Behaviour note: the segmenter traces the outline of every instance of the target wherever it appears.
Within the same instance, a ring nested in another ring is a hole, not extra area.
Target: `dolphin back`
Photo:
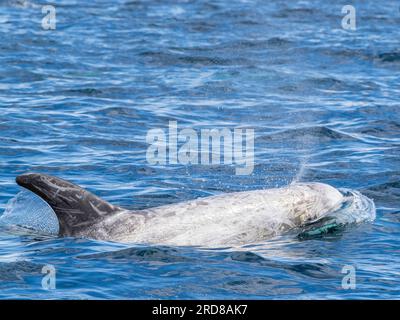
[[[102,221],[111,215],[118,213],[124,209],[112,205],[93,194],[85,190],[79,186],[59,178],[44,174],[34,173],[30,173],[16,177],[17,184],[31,191],[48,203],[55,213],[58,219],[59,225],[59,236],[73,236],[78,234],[96,224]]]

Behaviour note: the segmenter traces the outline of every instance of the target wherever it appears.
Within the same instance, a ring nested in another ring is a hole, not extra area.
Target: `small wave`
[[[132,119],[140,119],[140,116],[136,110],[132,108],[122,107],[107,107],[109,108],[105,108],[95,111],[88,111],[84,113],[88,114],[92,114],[101,115],[108,117],[120,117]]]
[[[273,13],[273,17],[280,18],[300,19],[301,20],[306,19],[308,20],[313,18],[311,17],[315,17],[318,16],[319,19],[321,19],[322,12],[320,11],[315,8],[307,8],[303,7],[293,8],[287,7],[287,8],[277,11],[279,12]]]
[[[374,120],[376,121],[371,121],[368,125],[368,127],[364,128],[360,131],[362,134],[369,135],[377,137],[387,138],[389,136],[398,136],[400,133],[400,123],[396,121],[390,120]]]
[[[315,87],[320,88],[318,89],[341,90],[348,89],[349,85],[349,83],[338,79],[333,77],[315,77],[308,79],[305,81],[307,85],[314,88]]]
[[[367,190],[374,191],[384,192],[386,193],[389,191],[395,191],[400,192],[400,181],[392,181],[394,182],[389,182],[376,185],[373,186],[368,188]]]
[[[216,56],[208,57],[210,56],[202,56],[198,55],[194,56],[176,54],[164,52],[152,51],[145,51],[139,54],[141,56],[146,60],[151,63],[165,65],[183,65],[206,66],[217,66],[240,65],[246,62],[242,59],[233,59],[223,58]]]
[[[74,95],[93,96],[97,96],[102,94],[103,93],[101,90],[94,88],[83,88],[79,89],[75,89],[67,90],[63,92],[59,92],[56,94],[68,94]]]
[[[259,255],[250,251],[241,251],[237,252],[233,252],[229,255],[232,260],[242,262],[261,263],[265,261],[266,259]]]
[[[348,134],[346,134],[324,126],[317,126],[313,127],[290,129],[268,135],[263,137],[263,139],[276,141],[279,140],[285,140],[290,139],[290,141],[297,141],[299,140],[303,142],[306,136],[309,136],[316,141],[357,141],[358,139]]]
[[[383,203],[387,206],[391,206],[397,207],[400,200],[400,181],[393,181],[389,182],[375,185],[369,187],[362,190],[362,192],[372,198],[379,203]]]
[[[253,39],[241,40],[232,41],[220,44],[221,45],[213,46],[208,48],[210,52],[217,50],[224,50],[250,49],[267,49],[273,47],[284,47],[293,43],[289,40],[281,37],[271,37],[270,39],[264,40]]]
[[[19,261],[15,262],[0,262],[0,279],[2,282],[11,281],[23,281],[24,276],[35,275],[40,275],[43,265],[36,264],[28,261]]]
[[[134,247],[115,251],[98,253],[94,254],[79,256],[76,258],[80,259],[84,259],[88,260],[93,259],[102,259],[124,261],[155,261],[167,263],[182,262],[190,261],[191,259],[178,255],[178,251],[172,248],[154,247]]]
[[[377,55],[376,57],[379,61],[383,62],[392,63],[399,63],[400,61],[400,52],[396,51],[394,52],[382,53]]]
[[[1,0],[0,3],[0,5],[4,5],[19,8],[37,8],[40,6],[28,0]]]

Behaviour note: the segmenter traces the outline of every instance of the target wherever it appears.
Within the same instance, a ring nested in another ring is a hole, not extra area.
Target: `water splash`
[[[306,156],[301,158],[300,165],[300,166],[296,175],[291,183],[292,184],[294,184],[300,182],[305,175],[307,169],[307,165],[309,161],[310,157],[309,155]]]
[[[344,201],[339,209],[320,219],[304,227],[298,236],[301,239],[305,239],[315,237],[319,237],[325,234],[329,234],[334,233],[343,228],[347,225],[356,224],[363,222],[373,221],[376,217],[376,210],[374,202],[370,199],[357,191],[343,188],[338,190],[344,195]]]
[[[8,202],[5,210],[3,214],[0,218],[0,226],[8,228],[20,228],[33,230],[40,233],[54,235],[58,234],[59,230],[59,224],[56,215],[50,206],[38,196],[27,190],[23,190]]]

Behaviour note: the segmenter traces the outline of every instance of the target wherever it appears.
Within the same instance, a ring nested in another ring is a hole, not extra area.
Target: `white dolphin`
[[[375,213],[373,201],[355,191],[342,192],[326,184],[320,183],[296,183],[283,188],[238,192],[202,198],[190,201],[137,211],[133,211],[112,205],[78,186],[59,178],[43,174],[32,173],[17,177],[17,183],[35,193],[48,203],[57,216],[59,224],[59,236],[85,237],[102,240],[139,243],[187,246],[232,246],[258,242],[288,231],[314,224],[327,218],[332,217],[337,225],[375,219]]]

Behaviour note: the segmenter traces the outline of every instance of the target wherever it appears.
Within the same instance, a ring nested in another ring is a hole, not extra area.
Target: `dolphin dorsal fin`
[[[57,216],[59,223],[59,236],[73,236],[78,234],[104,219],[108,216],[123,210],[122,208],[114,206],[80,187],[74,184],[59,178],[44,174],[34,173],[29,173],[17,177],[16,182],[21,186],[33,192],[49,204]]]

